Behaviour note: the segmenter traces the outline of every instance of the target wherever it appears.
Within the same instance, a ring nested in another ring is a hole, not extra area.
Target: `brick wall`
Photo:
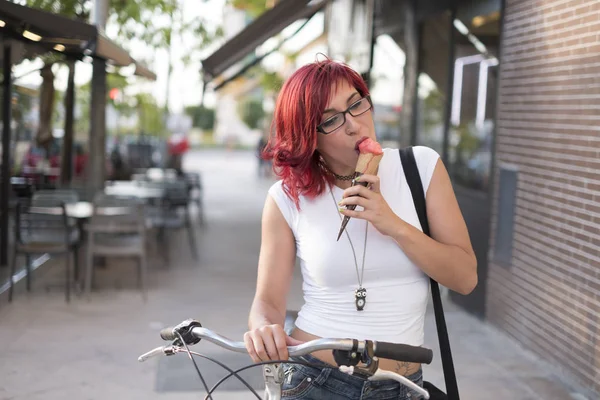
[[[600,0],[506,0],[501,60],[497,128],[496,165],[510,164],[518,168],[518,175],[512,245],[512,261],[507,265],[496,262],[491,248],[486,312],[491,322],[500,327],[517,340],[587,387],[600,392]],[[490,244],[494,245],[498,202],[498,171],[496,167],[491,239]]]

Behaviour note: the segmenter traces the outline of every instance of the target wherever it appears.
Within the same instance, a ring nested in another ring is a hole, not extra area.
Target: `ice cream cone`
[[[364,174],[368,174],[372,175],[376,173],[379,163],[384,155],[382,154],[379,155],[371,153],[360,153],[355,170],[358,176]]]
[[[370,138],[362,142],[366,144],[363,146],[359,146],[360,152],[355,170],[357,177],[366,174],[372,175],[376,174],[380,162],[383,156],[383,153],[378,143],[371,140]],[[344,230],[350,219],[349,215],[344,217],[338,235],[337,240],[338,242]],[[353,186],[359,184],[367,187],[367,182],[357,182],[353,179],[352,184]],[[355,209],[357,205],[349,205],[345,208],[351,211]]]

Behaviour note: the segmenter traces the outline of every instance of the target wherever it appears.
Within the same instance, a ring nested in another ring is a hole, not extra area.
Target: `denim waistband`
[[[314,379],[325,380],[335,380],[341,383],[359,388],[364,386],[365,384],[373,389],[389,389],[404,386],[393,380],[369,381],[367,377],[362,375],[351,375],[340,371],[337,367],[327,363],[311,355],[297,357],[292,357],[291,360],[296,361],[301,361],[309,363],[315,366],[294,365],[294,368],[301,369],[304,374]],[[422,376],[422,367],[416,372],[406,377],[416,383],[420,383]]]

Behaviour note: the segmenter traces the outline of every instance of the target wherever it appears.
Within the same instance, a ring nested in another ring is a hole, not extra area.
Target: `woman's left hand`
[[[339,202],[340,209],[340,213],[351,218],[363,219],[369,221],[381,234],[389,236],[394,236],[404,221],[394,213],[380,192],[380,181],[378,176],[365,174],[360,176],[360,182],[367,182],[369,187],[365,187],[361,185],[355,185],[345,190],[343,194],[343,200]],[[349,210],[341,207],[347,206],[353,204],[362,207],[363,211]]]

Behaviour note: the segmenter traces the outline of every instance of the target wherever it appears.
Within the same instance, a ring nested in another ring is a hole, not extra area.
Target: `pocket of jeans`
[[[413,374],[408,377],[408,378],[416,384],[421,387],[423,387],[423,374],[421,369]],[[413,400],[418,400],[423,399],[423,396],[417,392],[411,389],[409,389],[407,394],[407,398]]]
[[[423,385],[423,373],[422,369],[419,369],[418,371],[408,377],[408,379],[409,379],[418,385],[422,387]]]
[[[313,378],[307,374],[303,373],[301,369],[296,366],[292,366],[284,371],[284,381],[282,385],[282,397],[288,399],[299,398],[310,390],[313,386]]]

